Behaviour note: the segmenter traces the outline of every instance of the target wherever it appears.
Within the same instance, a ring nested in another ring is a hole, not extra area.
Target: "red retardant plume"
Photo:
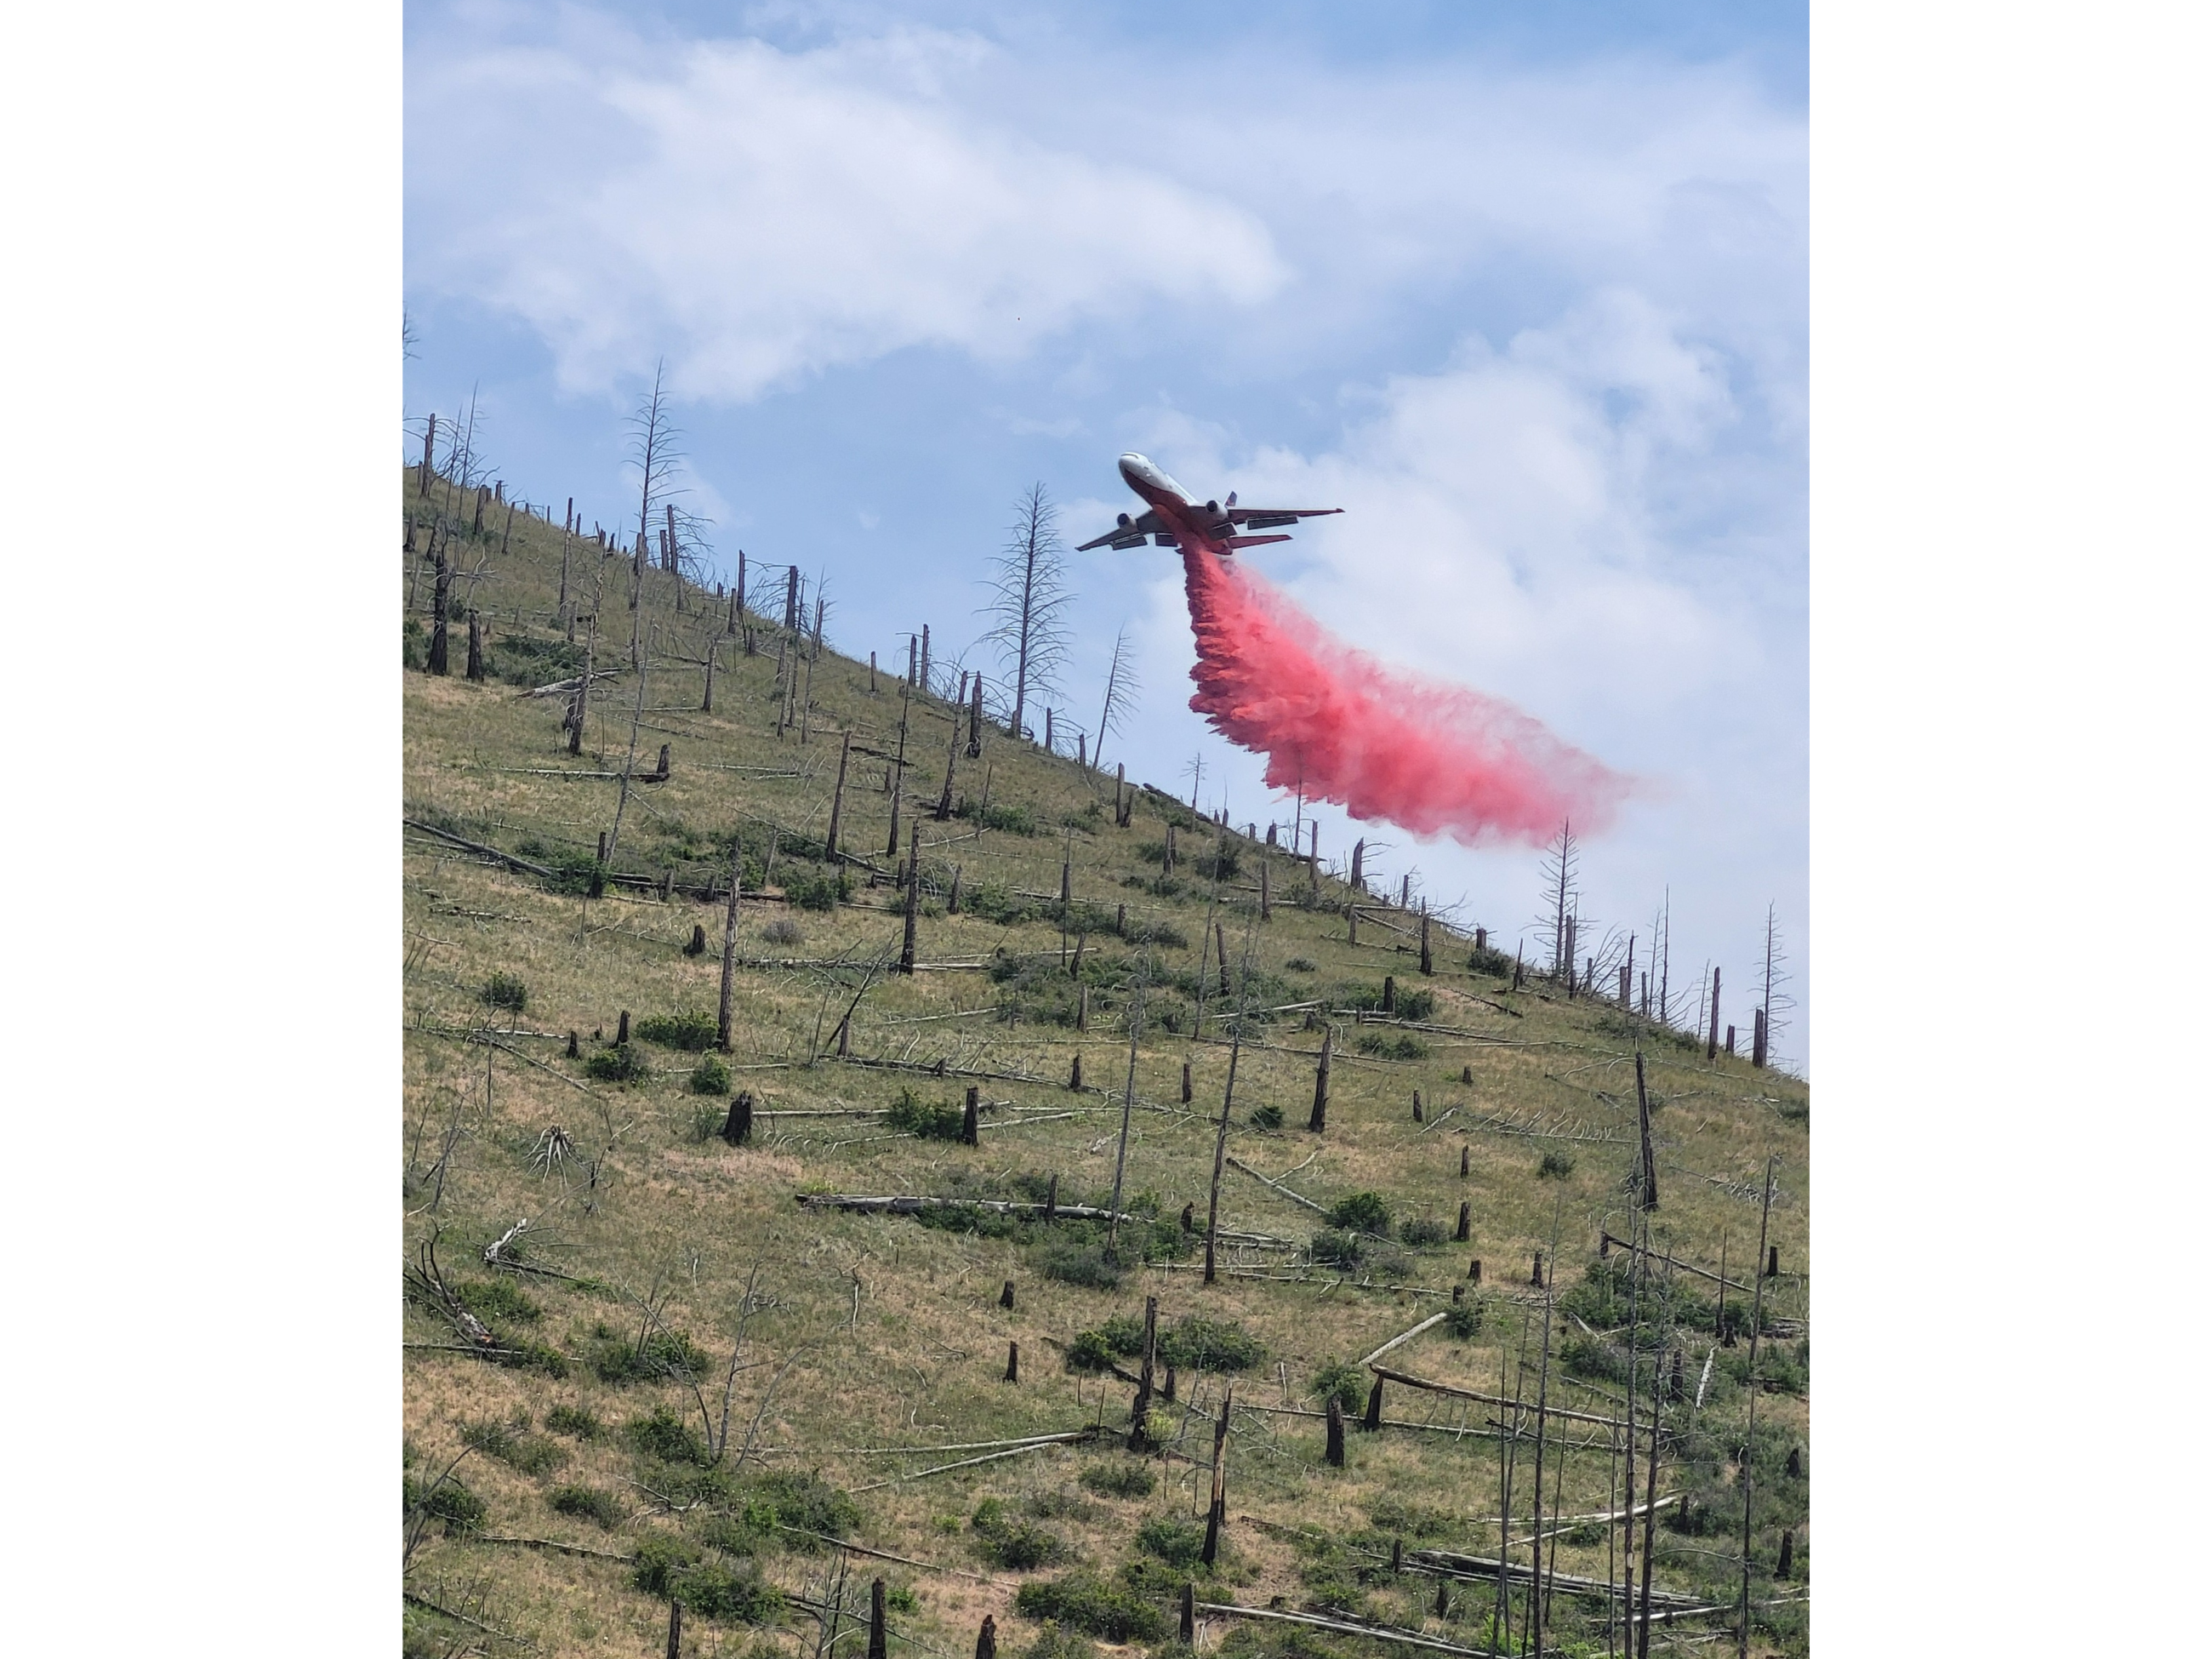
[[[1385,819],[1419,836],[1449,835],[1465,846],[1510,841],[1540,845],[1570,817],[1578,828],[1602,830],[1630,790],[1630,781],[1551,734],[1539,722],[1504,702],[1469,690],[1394,669],[1333,638],[1279,591],[1239,565],[1202,550],[1183,551],[1187,596],[1197,648],[1191,707],[1231,742],[1267,757],[1266,783],[1342,805],[1354,819]]]

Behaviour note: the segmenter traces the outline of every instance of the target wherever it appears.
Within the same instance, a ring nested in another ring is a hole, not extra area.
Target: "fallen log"
[[[965,1199],[926,1195],[877,1196],[799,1194],[793,1196],[801,1207],[830,1207],[864,1213],[884,1212],[910,1214],[925,1208],[971,1207],[1002,1214],[1043,1215],[1048,1207],[1043,1203]],[[1056,1203],[1049,1207],[1054,1216],[1082,1220],[1136,1221],[1142,1218],[1133,1213],[1086,1206]]]
[[[1367,1625],[1312,1614],[1194,1601],[1194,1612],[1203,1614],[1294,1623],[1331,1632],[1402,1644],[1480,1659],[1487,1659],[1491,1651],[1457,1644],[1395,1626]]]
[[[1385,1353],[1442,1322],[1449,1316],[1448,1310],[1428,1317],[1389,1340],[1357,1362],[1359,1365],[1370,1366]]]
[[[1495,1583],[1501,1571],[1497,1557],[1480,1557],[1439,1550],[1407,1551],[1403,1559],[1406,1569],[1428,1575]],[[1547,1585],[1577,1595],[1620,1599],[1626,1594],[1621,1584],[1549,1569],[1543,1574]],[[1635,1593],[1640,1597],[1647,1592],[1653,1605],[1684,1612],[1704,1605],[1697,1597],[1639,1583]],[[1523,1583],[1529,1579],[1534,1570],[1527,1564],[1507,1559],[1503,1569],[1505,1577]]]
[[[1325,1207],[1284,1186],[1279,1182],[1261,1174],[1232,1156],[1225,1158],[1226,1163],[1302,1206],[1326,1217],[1328,1212]]]
[[[1498,1407],[1525,1406],[1528,1402],[1421,1378],[1383,1366],[1370,1364],[1368,1367],[1376,1376],[1408,1387]],[[1627,1426],[1621,1419],[1582,1413],[1559,1407],[1547,1407],[1548,1416],[1613,1428],[1624,1428]]]

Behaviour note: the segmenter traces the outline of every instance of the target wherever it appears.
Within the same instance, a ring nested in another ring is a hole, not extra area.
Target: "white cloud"
[[[943,97],[939,81],[988,50],[969,39],[918,32],[793,53],[754,40],[701,42],[655,56],[617,35],[607,68],[559,49],[496,46],[418,58],[409,74],[413,279],[434,289],[469,293],[518,314],[551,343],[566,384],[599,386],[667,351],[681,395],[744,399],[816,371],[921,345],[950,345],[988,359],[1017,356],[1079,318],[1164,301],[1248,304],[1272,294],[1286,276],[1265,228],[1247,211],[1157,173],[1041,143]]]

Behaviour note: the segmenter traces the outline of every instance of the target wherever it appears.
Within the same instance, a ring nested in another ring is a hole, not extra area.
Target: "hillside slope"
[[[447,676],[423,672],[434,582],[420,526],[406,560],[403,1195],[409,1271],[404,1371],[409,1650],[659,1654],[678,1600],[685,1653],[809,1652],[866,1640],[871,1579],[885,1577],[890,1648],[964,1656],[990,1613],[1000,1648],[1046,1658],[1092,1639],[1172,1646],[1178,1599],[1370,1621],[1486,1650],[1495,1601],[1498,1532],[1510,1483],[1509,1607],[1517,1651],[1540,1512],[1553,1650],[1606,1652],[1613,1601],[1568,1581],[1621,1578],[1624,1382],[1636,1352],[1637,1491],[1644,1492],[1654,1370],[1663,1388],[1652,1581],[1662,1608],[1735,1605],[1753,1287],[1768,1312],[1751,1457],[1755,1652],[1805,1644],[1808,1087],[1530,975],[1436,925],[1422,974],[1419,918],[1364,896],[1352,940],[1343,881],[1133,783],[1122,827],[1115,780],[987,726],[971,758],[964,714],[830,649],[803,653],[771,623],[647,572],[631,667],[630,561],[570,541],[568,592],[596,623],[565,625],[562,526],[495,506],[449,544],[454,611],[477,606],[487,678],[466,679],[466,623],[453,626]],[[1385,1644],[1309,1625],[1201,1613],[1200,1647],[1372,1656]],[[1146,1441],[1129,1449],[1146,1299],[1157,1298],[1159,1367]],[[1221,1550],[1201,1566],[1216,1413],[1231,1389]],[[711,1063],[732,864],[739,874],[730,1052]],[[1641,1255],[1636,1207],[1640,1047],[1658,1200]],[[1357,1362],[1434,1314],[1446,1316],[1376,1362],[1458,1395],[1382,1380],[1379,1428],[1360,1428],[1376,1378]],[[568,752],[565,696],[529,693],[578,674],[587,647],[597,674],[579,752]],[[1201,1261],[1234,1036],[1215,1283]],[[1128,1101],[1117,1263],[1099,1223],[1060,1212],[1110,1204]],[[422,525],[456,493],[408,471],[402,507]],[[827,1194],[961,1200],[903,1213],[806,1203]],[[1769,1160],[1776,1276],[1753,1279]],[[919,840],[911,975],[900,878],[910,836]],[[1329,1389],[1349,1407],[1343,1467],[1326,1460]],[[1710,1611],[1655,1630],[1655,1644],[1728,1624]],[[1325,1128],[1308,1131],[1324,1040],[1330,1052]],[[750,1138],[726,1140],[735,1094],[750,1103]],[[1090,1431],[1040,1449],[988,1443]],[[978,1145],[957,1139],[972,1087]],[[601,835],[621,827],[592,897]]]

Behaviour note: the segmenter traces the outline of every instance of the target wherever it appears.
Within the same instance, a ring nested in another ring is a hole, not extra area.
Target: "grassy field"
[[[1541,1514],[1597,1517],[1621,1509],[1620,1460],[1629,1255],[1599,1240],[1636,1234],[1637,1048],[1644,1054],[1659,1195],[1638,1317],[1638,1424],[1678,1354],[1685,1382],[1663,1405],[1655,1589],[1734,1605],[1746,1455],[1753,1468],[1753,1652],[1806,1650],[1808,1090],[1532,975],[1522,990],[1440,927],[1423,976],[1413,918],[1375,902],[1349,939],[1344,883],[1144,790],[1117,828],[1115,781],[987,726],[980,758],[954,750],[954,817],[935,819],[957,712],[830,649],[795,671],[805,726],[778,734],[780,630],[753,616],[751,655],[716,599],[647,573],[632,669],[629,560],[571,546],[570,593],[597,618],[594,689],[580,755],[568,753],[562,698],[526,693],[575,673],[591,630],[556,622],[562,527],[493,506],[483,538],[456,537],[453,611],[475,604],[489,635],[487,679],[465,680],[466,624],[454,624],[449,678],[422,672],[433,579],[406,556],[404,1188],[410,1281],[404,1400],[409,1651],[658,1655],[680,1599],[685,1654],[824,1654],[866,1642],[869,1579],[888,1580],[890,1649],[964,1659],[988,1613],[1008,1656],[1176,1647],[1176,1598],[1357,1618],[1486,1650],[1493,1586],[1391,1569],[1392,1546],[1497,1558],[1503,1465],[1510,1458],[1513,1560],[1529,1560],[1539,1389],[1547,1419]],[[1095,1224],[957,1209],[922,1219],[802,1205],[810,1194],[919,1195],[1108,1206],[1142,983],[1117,1264]],[[1748,1297],[1728,1293],[1743,1340],[1718,1346],[1710,1269],[1750,1285],[1768,1161],[1776,1171],[1756,1431],[1749,1439]],[[1202,1617],[1200,1648],[1349,1656],[1387,1645],[1297,1624]],[[1219,1188],[1222,1276],[1206,1285],[1183,1206],[1204,1226],[1234,1025],[1241,1035],[1225,1151],[1308,1202],[1229,1167]],[[1131,1452],[1129,1382],[1130,1339],[1149,1296],[1177,1376]],[[921,830],[916,974],[893,972],[904,930],[886,786],[906,721],[901,824]],[[720,1077],[680,1016],[714,1020],[732,856],[742,868],[732,1042]],[[1380,1430],[1362,1431],[1368,1352],[1436,1313],[1450,1316],[1379,1363],[1518,1407],[1386,1384]],[[1608,1652],[1608,1601],[1559,1586],[1549,1600],[1547,1650]],[[1622,1528],[1583,1521],[1554,1540],[1557,1572],[1618,1580]],[[1207,1509],[1214,1415],[1231,1389],[1224,1550],[1212,1570],[1192,1560]],[[1352,1406],[1343,1468],[1325,1462],[1322,1395],[1334,1385]],[[845,732],[842,898],[823,846]],[[1091,1437],[935,1472],[1018,1437],[1089,1429]],[[1318,1051],[1333,1031],[1327,1130],[1307,1133]],[[1707,1613],[1654,1629],[1660,1652],[1727,1626]],[[975,1086],[980,1145],[935,1138]],[[751,1142],[721,1139],[733,1091],[752,1099]],[[1200,950],[1212,919],[1230,946],[1231,994]],[[597,899],[590,873],[621,804],[621,833]],[[547,870],[540,876],[466,849],[455,836]],[[485,1249],[526,1219],[501,1267]],[[410,471],[403,509],[428,517]],[[1400,1018],[1376,1012],[1389,975]]]

